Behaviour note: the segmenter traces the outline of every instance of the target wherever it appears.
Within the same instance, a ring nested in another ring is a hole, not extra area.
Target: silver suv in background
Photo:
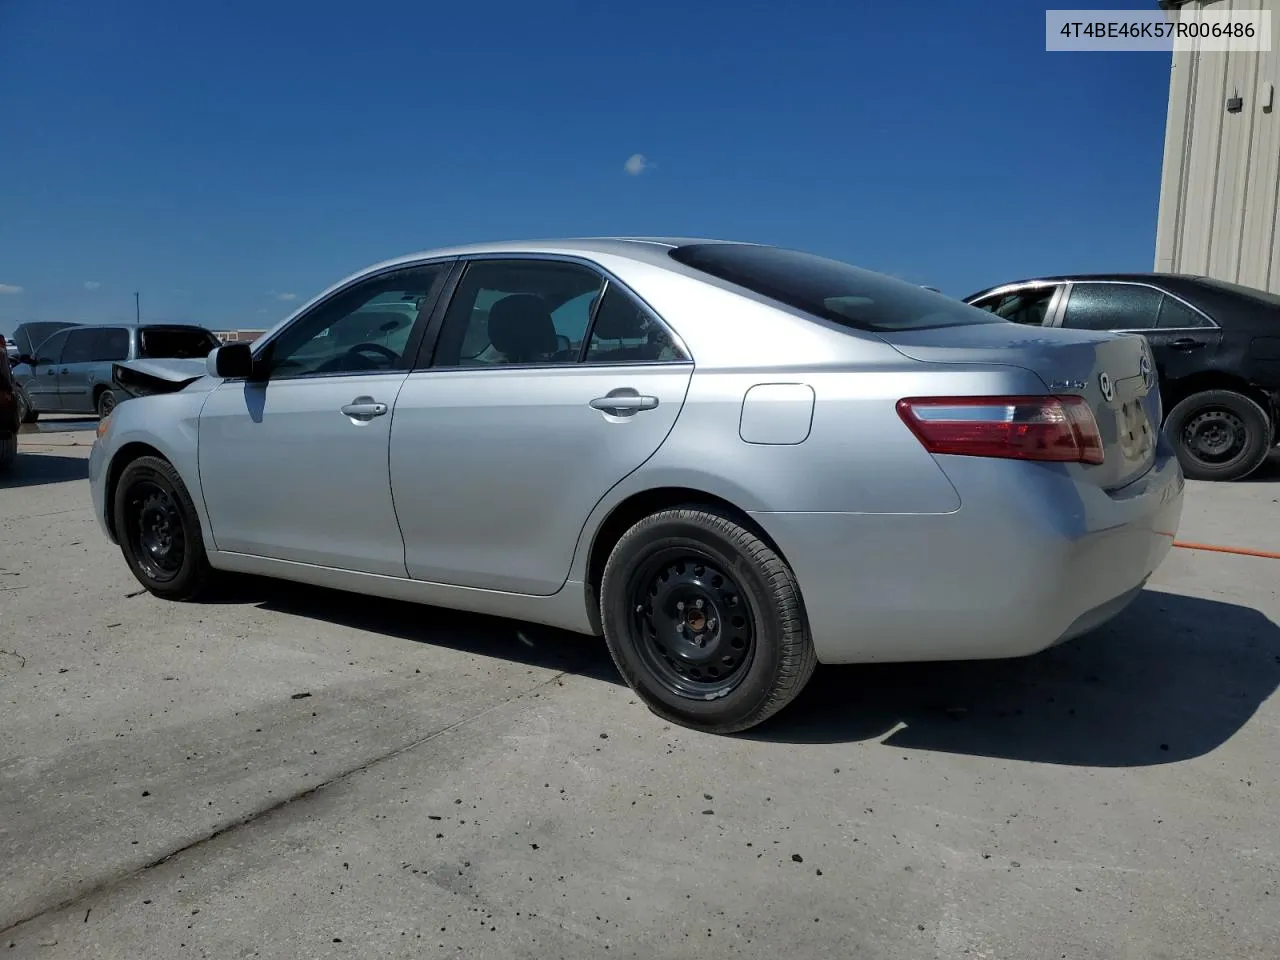
[[[113,363],[142,359],[202,359],[221,342],[207,329],[191,325],[148,323],[140,324],[85,325],[66,328],[45,339],[31,355],[24,355],[13,371],[20,415],[23,422],[32,423],[43,413],[65,413],[107,415],[115,405],[116,399],[112,384]]]

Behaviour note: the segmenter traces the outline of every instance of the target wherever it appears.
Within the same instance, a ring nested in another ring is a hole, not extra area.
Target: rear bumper
[[[1137,594],[1171,549],[1181,516],[1184,479],[1173,453],[1163,441],[1155,464],[1145,476],[1114,495],[1076,482],[1062,465],[954,457],[937,458],[961,495],[962,508],[946,515],[887,515],[760,513],[753,516],[775,540],[798,577],[819,661],[838,663],[1004,658],[1028,655],[1092,630],[1120,612]]]

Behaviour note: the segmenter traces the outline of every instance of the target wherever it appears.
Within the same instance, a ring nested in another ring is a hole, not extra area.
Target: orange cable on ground
[[[1223,546],[1179,541],[1175,540],[1173,546],[1187,549],[1255,557],[1280,560],[1280,552],[1265,551],[1248,548]]]

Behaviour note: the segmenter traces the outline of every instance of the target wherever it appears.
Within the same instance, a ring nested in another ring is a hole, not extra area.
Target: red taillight
[[[994,397],[938,397],[901,399],[897,405],[898,414],[931,453],[1046,461],[1100,464],[1104,461],[1103,444],[1096,420],[1087,401],[1080,396],[998,396]]]

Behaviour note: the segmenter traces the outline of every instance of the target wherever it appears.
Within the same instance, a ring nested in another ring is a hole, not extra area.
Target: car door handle
[[[340,409],[343,414],[354,419],[367,420],[384,415],[388,412],[387,404],[375,401],[370,397],[358,397]]]
[[[1189,337],[1184,337],[1173,340],[1170,344],[1171,348],[1182,351],[1188,351],[1202,347],[1206,345],[1204,341]]]
[[[607,396],[590,400],[589,405],[594,409],[606,412],[626,411],[630,412],[655,409],[659,404],[659,399],[653,396],[635,395],[626,395]]]
[[[63,368],[60,372],[60,374],[64,375],[68,375],[70,372],[68,368]]]

